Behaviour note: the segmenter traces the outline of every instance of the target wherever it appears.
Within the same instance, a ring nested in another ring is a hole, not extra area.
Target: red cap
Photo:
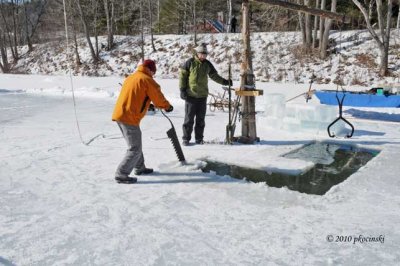
[[[149,70],[155,73],[156,71],[156,66],[155,61],[148,59],[147,59],[143,61],[143,66],[147,67]]]

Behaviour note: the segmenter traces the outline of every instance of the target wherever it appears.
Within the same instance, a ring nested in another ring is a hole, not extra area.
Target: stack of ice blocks
[[[304,131],[317,133],[321,132],[326,133],[328,125],[338,117],[338,107],[326,105],[314,105],[310,103],[286,103],[285,95],[277,93],[271,93],[269,94],[264,94],[265,105],[264,118],[261,119],[264,125],[278,129],[282,129],[294,132],[300,132]],[[340,120],[331,128],[331,132],[338,136],[345,133],[345,124]]]

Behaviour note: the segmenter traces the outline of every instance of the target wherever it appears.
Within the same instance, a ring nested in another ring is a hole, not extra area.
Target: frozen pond
[[[72,106],[71,99],[66,97],[43,96],[43,95],[30,94],[18,91],[9,91],[4,89],[0,89],[0,124],[11,123],[17,123],[21,121],[21,119],[26,118],[43,111],[45,109],[50,109],[62,103],[68,102]]]

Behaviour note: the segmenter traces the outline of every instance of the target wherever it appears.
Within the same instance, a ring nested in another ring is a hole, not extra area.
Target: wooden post
[[[249,7],[249,0],[243,0],[242,5],[242,28],[243,48],[244,46],[241,68],[241,90],[255,90],[255,81],[252,67],[252,63],[250,41],[250,30]],[[239,137],[239,142],[248,143],[252,143],[259,138],[257,138],[256,130],[255,109],[255,96],[243,96],[242,107],[242,135],[240,139]]]

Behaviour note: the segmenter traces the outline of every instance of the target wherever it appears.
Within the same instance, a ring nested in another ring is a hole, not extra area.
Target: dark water
[[[264,171],[231,165],[218,162],[208,161],[206,167],[202,170],[205,172],[215,171],[218,175],[228,175],[235,178],[241,179],[245,178],[250,181],[255,182],[265,182],[268,186],[280,188],[285,186],[292,190],[298,191],[303,193],[319,195],[323,195],[333,186],[341,183],[379,153],[378,151],[361,149],[346,145],[322,143],[313,143],[282,156],[283,157],[310,161],[314,163],[314,167],[299,175],[291,175],[279,173],[268,173]]]

